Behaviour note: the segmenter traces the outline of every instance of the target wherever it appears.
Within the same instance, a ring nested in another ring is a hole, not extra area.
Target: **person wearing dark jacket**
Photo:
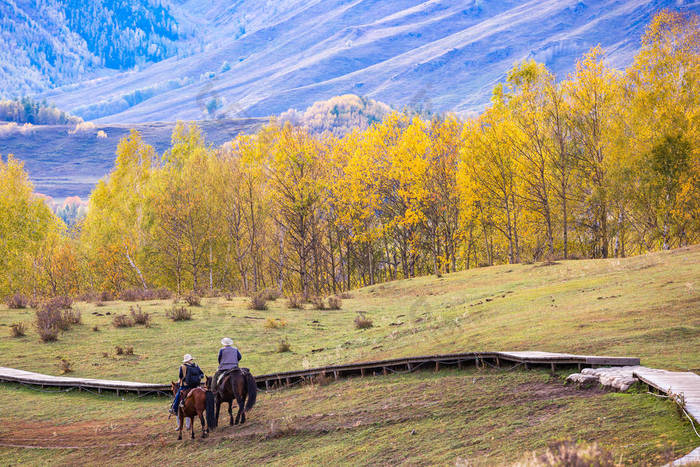
[[[195,363],[193,358],[190,354],[186,354],[183,358],[183,365],[181,365],[179,372],[179,388],[172,405],[170,412],[176,415],[181,396],[182,391],[192,389],[199,386],[203,373],[199,367]]]
[[[238,368],[238,364],[242,357],[241,354],[237,348],[233,347],[233,342],[231,338],[226,337],[222,339],[221,344],[224,346],[219,350],[218,359],[219,366],[217,371],[214,375],[212,383],[212,392],[216,392],[218,387],[218,380],[220,375],[224,372],[234,368]]]

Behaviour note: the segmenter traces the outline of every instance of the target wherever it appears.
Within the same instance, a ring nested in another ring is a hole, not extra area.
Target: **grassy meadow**
[[[173,322],[165,316],[173,301],[76,303],[84,322],[59,335],[57,343],[42,343],[33,327],[34,311],[0,309],[0,352],[4,366],[60,375],[61,358],[73,363],[70,375],[158,382],[174,379],[183,354],[192,353],[207,374],[214,371],[220,337],[231,336],[243,354],[242,364],[257,374],[332,364],[421,354],[497,350],[536,350],[641,357],[643,365],[678,370],[700,370],[700,246],[623,259],[589,260],[495,266],[450,274],[441,278],[423,277],[354,290],[339,310],[288,309],[284,298],[271,302],[267,311],[250,310],[248,298],[204,298],[190,321]],[[3,414],[0,443],[0,464],[99,463],[108,455],[112,464],[197,462],[296,464],[321,463],[382,464],[388,463],[490,465],[519,460],[528,451],[540,451],[558,439],[598,442],[624,464],[654,465],[686,453],[698,444],[688,422],[667,402],[639,391],[620,394],[595,389],[583,390],[563,385],[563,376],[537,371],[504,371],[467,369],[349,380],[264,393],[243,427],[225,427],[206,441],[176,443],[173,420],[167,421],[166,398],[100,396],[76,392],[50,394],[11,384],[0,385],[0,410]],[[112,318],[137,304],[152,316],[150,327],[114,328]],[[11,337],[9,325],[22,321],[28,325],[26,337]],[[359,312],[373,321],[370,329],[356,329],[352,322]],[[115,346],[133,346],[134,355],[116,355]],[[267,318],[286,323],[283,327],[267,328]],[[287,340],[291,351],[278,353],[279,341]],[[11,448],[7,445],[44,446],[44,450]]]
[[[469,351],[532,350],[640,357],[645,365],[677,370],[700,370],[700,254],[700,246],[623,259],[589,260],[496,266],[455,273],[440,278],[424,277],[377,285],[354,291],[339,310],[288,309],[284,298],[268,303],[268,311],[248,310],[249,298],[204,298],[200,307],[191,307],[193,320],[173,322],[165,316],[173,300],[130,303],[108,302],[101,306],[81,302],[73,306],[82,313],[83,323],[60,335],[56,343],[42,343],[33,327],[34,311],[0,309],[0,351],[5,366],[52,374],[60,374],[59,359],[71,361],[75,375],[164,383],[175,377],[183,354],[191,352],[206,373],[214,372],[220,337],[231,336],[243,355],[242,363],[256,374],[341,363],[415,355]],[[115,328],[111,323],[115,314],[128,314],[130,307],[138,305],[152,316],[152,327]],[[25,337],[11,338],[9,325],[23,320],[29,328]],[[359,311],[374,322],[370,329],[355,329],[353,321]],[[116,355],[115,346],[133,346],[134,356]],[[267,328],[266,318],[287,322],[282,328]],[[278,353],[276,348],[282,339],[290,343],[290,352]]]
[[[526,452],[539,452],[560,440],[586,440],[612,452],[616,461],[629,465],[657,465],[684,454],[697,445],[693,432],[671,403],[640,392],[610,393],[596,388],[584,390],[564,385],[561,375],[551,375],[543,371],[505,371],[468,369],[464,371],[425,372],[372,378],[344,380],[323,386],[312,385],[261,394],[245,425],[231,428],[225,423],[207,439],[176,441],[173,419],[167,420],[165,398],[102,396],[73,392],[60,395],[44,393],[14,385],[0,386],[0,409],[7,415],[0,430],[0,444],[40,446],[44,449],[23,449],[0,447],[0,464],[93,465],[109,460],[110,465],[206,464],[243,465],[263,464],[280,465],[378,464],[447,465],[501,465],[521,459]]]

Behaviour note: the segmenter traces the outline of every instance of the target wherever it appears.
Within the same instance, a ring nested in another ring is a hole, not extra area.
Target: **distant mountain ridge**
[[[504,0],[499,2],[444,0],[310,0],[166,1],[138,0],[128,16],[149,39],[124,42],[132,45],[126,59],[108,62],[109,49],[100,55],[80,43],[81,33],[69,27],[70,21],[57,21],[56,40],[81,52],[85,47],[94,59],[89,73],[75,72],[76,62],[63,77],[45,84],[38,96],[89,121],[123,123],[265,116],[279,114],[291,108],[302,109],[335,95],[356,94],[399,107],[408,106],[436,112],[451,111],[464,114],[480,111],[488,101],[493,85],[502,79],[514,63],[530,57],[547,64],[561,79],[574,69],[576,59],[597,43],[605,47],[610,64],[625,67],[639,46],[639,38],[653,14],[663,8],[700,12],[699,1],[651,0]],[[105,25],[105,31],[95,37],[135,37],[122,20]],[[27,6],[37,0],[0,0],[0,5],[23,5],[27,23],[40,22]],[[4,89],[14,89],[20,68],[10,66],[0,77]],[[125,0],[104,0],[98,3],[107,11],[117,11]],[[57,11],[80,0],[49,0]],[[1,19],[0,34],[8,36],[6,21]],[[149,55],[143,49],[163,51]]]

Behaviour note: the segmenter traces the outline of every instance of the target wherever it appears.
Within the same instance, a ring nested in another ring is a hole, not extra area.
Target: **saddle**
[[[180,402],[180,407],[184,407],[185,403],[185,402],[189,396],[190,396],[192,391],[197,388],[186,388],[188,389],[184,389],[181,391]]]
[[[233,368],[225,371],[218,376],[216,383],[216,384],[218,388],[225,377],[236,372],[240,372],[244,375],[245,375],[251,371],[247,368],[242,368],[238,367],[240,368]]]

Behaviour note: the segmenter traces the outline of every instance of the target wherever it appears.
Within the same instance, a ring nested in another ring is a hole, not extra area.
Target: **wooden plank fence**
[[[256,377],[257,386],[263,390],[275,389],[311,381],[315,378],[321,376],[334,379],[409,372],[431,369],[435,371],[445,368],[462,368],[468,366],[485,367],[483,366],[504,367],[522,366],[526,369],[533,367],[548,367],[553,371],[558,367],[578,367],[621,366],[639,365],[640,359],[631,357],[584,356],[580,355],[532,351],[512,351],[510,352],[476,352],[432,355],[400,358],[385,360],[334,365],[309,369],[258,375]],[[0,381],[11,382],[43,387],[73,388],[97,391],[115,391],[117,395],[127,392],[135,393],[139,395],[152,394],[170,394],[170,385],[159,384],[46,375],[22,370],[0,367]]]

